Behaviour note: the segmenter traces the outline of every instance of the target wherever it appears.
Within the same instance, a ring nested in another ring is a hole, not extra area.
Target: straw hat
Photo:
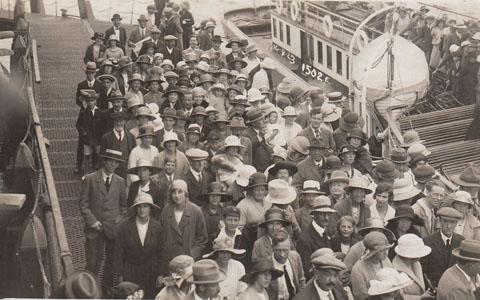
[[[272,157],[277,157],[283,159],[281,160],[286,160],[288,155],[287,153],[287,149],[286,151],[285,148],[278,146],[274,146],[273,149]],[[295,173],[297,172],[295,171],[294,171]]]
[[[296,136],[290,144],[289,147],[297,152],[301,153],[303,155],[307,155],[309,154],[310,142],[307,137],[301,136]]]
[[[277,163],[272,167],[268,170],[268,173],[272,175],[276,175],[280,169],[281,170],[284,169],[288,171],[289,172],[289,176],[293,176],[298,170],[298,169],[295,163],[289,161],[285,161],[285,160]],[[278,147],[282,149],[284,148]],[[286,151],[285,154],[286,156]]]
[[[250,165],[241,165],[243,166],[239,167],[237,171],[238,171],[237,177],[235,179],[236,184],[242,187],[247,187],[249,182],[249,179],[252,174],[256,173],[256,168]]]
[[[154,167],[150,161],[145,159],[140,158],[140,159],[137,160],[135,167],[133,167],[127,170],[127,173],[130,174],[137,174],[138,176],[138,172],[140,168],[148,168],[150,171],[152,175],[160,172],[162,169],[158,167]]]
[[[349,186],[345,187],[345,192],[351,192],[351,190],[355,188],[362,189],[364,190],[366,194],[371,194],[373,191],[369,188],[369,184],[367,180],[365,178],[358,176],[354,176],[354,177],[350,179]]]
[[[187,255],[178,255],[171,260],[168,265],[168,269],[170,276],[165,278],[166,279],[166,285],[169,286],[176,284],[179,281],[183,281],[192,276],[194,260],[193,258]]]
[[[418,144],[414,144],[409,147],[408,148],[407,152],[410,157],[413,155],[418,154],[422,154],[426,156],[428,156],[432,153],[422,144],[416,143]]]
[[[174,132],[165,132],[164,137],[164,139],[161,143],[161,147],[164,148],[165,148],[165,143],[171,141],[175,141],[177,146],[178,147],[181,143],[179,139],[178,140],[178,135]]]
[[[214,260],[208,259],[203,259],[194,263],[192,268],[193,270],[192,275],[187,280],[187,282],[198,284],[203,284],[218,283],[224,281],[226,277],[224,273],[220,269],[218,265]]]
[[[413,282],[405,272],[399,272],[393,268],[385,267],[377,272],[376,279],[370,280],[370,286],[368,290],[368,295],[372,296],[379,295],[387,294],[401,289],[406,287],[412,284]]]
[[[104,158],[113,160],[121,162],[125,162],[124,157],[123,159],[123,154],[121,151],[110,149],[105,149],[101,154],[102,157]]]
[[[298,115],[298,114],[293,106],[288,106],[284,108],[283,115],[281,116],[286,117],[297,117]]]
[[[175,66],[174,66],[173,62],[169,59],[164,59],[160,65],[160,67],[169,66],[170,66],[173,70]]]
[[[154,137],[155,135],[154,131],[154,127],[150,125],[146,125],[139,128],[139,132],[137,138],[148,137]]]
[[[292,203],[296,198],[296,192],[295,188],[291,187],[285,180],[279,179],[273,179],[268,184],[268,193],[266,197],[265,196],[265,201],[269,202],[273,204],[286,205]]]
[[[451,253],[458,258],[468,261],[471,261],[480,262],[480,241],[474,240],[463,240],[458,248],[454,249]]]
[[[151,208],[153,208],[157,210],[161,210],[155,203],[154,205],[153,199],[151,195],[147,193],[141,192],[136,197],[132,205],[128,208],[129,212],[130,213],[134,212],[136,208],[135,207],[142,204],[149,204]]]
[[[133,73],[131,77],[129,78],[128,82],[129,84],[134,81],[140,81],[141,83],[145,83],[144,82],[141,75],[138,73]]]
[[[391,151],[390,155],[390,159],[392,162],[399,163],[407,163],[410,161],[410,157],[409,156],[404,148],[393,148]]]
[[[450,195],[452,200],[455,202],[459,202],[468,204],[472,206],[474,205],[471,194],[469,192],[463,191],[456,191],[456,192]]]
[[[318,195],[314,200],[313,205],[313,209],[311,210],[311,214],[313,214],[317,212],[332,213],[336,213],[336,210],[332,209],[331,206],[331,202],[330,198],[324,195]]]
[[[480,167],[476,166],[473,162],[467,165],[467,167],[459,174],[455,174],[451,176],[452,181],[456,184],[461,185],[459,186],[474,187],[480,187]]]
[[[87,62],[87,63],[84,68],[85,73],[86,72],[95,73],[98,71],[97,68],[96,63],[94,62]]]
[[[271,258],[265,258],[263,259],[259,259],[252,262],[252,265],[249,271],[245,275],[240,278],[240,280],[244,282],[249,283],[255,278],[257,274],[269,271],[271,274],[271,279],[272,281],[282,276],[283,275],[283,271],[276,269]]]
[[[225,150],[230,147],[243,148],[241,149],[245,148],[245,146],[241,144],[240,140],[237,136],[231,135],[227,137],[226,136],[224,143],[224,144],[221,149],[224,150]]]
[[[268,223],[275,221],[277,221],[281,223],[284,228],[292,223],[285,219],[285,217],[284,213],[282,209],[275,207],[273,207],[268,209],[265,213],[265,221],[264,221],[258,225],[258,226],[263,228],[267,226]]]
[[[227,94],[227,91],[225,87],[222,83],[216,83],[209,88],[209,92],[214,92],[216,90],[220,90],[225,94]]]
[[[108,42],[109,44],[112,40],[115,41],[120,42],[116,35],[114,34],[113,34],[109,36]]]
[[[216,238],[213,242],[212,251],[213,249],[213,251],[207,254],[203,255],[203,258],[207,258],[212,256],[216,253],[220,251],[226,251],[231,253],[235,255],[239,255],[243,254],[247,251],[243,249],[235,249],[233,243],[232,239],[228,238],[229,237],[225,237],[223,238]]]
[[[376,231],[371,231],[373,232],[370,232],[364,237],[363,242],[364,245],[366,250],[365,254],[361,257],[364,259],[367,259],[373,256],[379,252],[388,249],[392,247],[394,245],[389,244],[388,240],[384,233]]]
[[[252,103],[255,102],[265,100],[265,95],[262,95],[260,91],[261,90],[259,90],[255,88],[251,88],[248,92],[248,102]]]
[[[335,182],[343,182],[347,184],[347,186],[350,182],[350,179],[345,171],[341,170],[333,170],[329,179],[325,181],[325,184],[328,185]]]
[[[302,189],[300,193],[301,194],[308,194],[325,195],[325,193],[320,190],[320,184],[318,181],[312,180],[308,180],[304,181]]]
[[[131,97],[127,99],[127,105],[128,109],[130,109],[134,107],[143,105],[144,103],[138,98],[134,96],[136,95],[132,95]]]
[[[399,178],[394,180],[393,189],[394,196],[393,200],[396,201],[401,201],[409,199],[414,197],[420,193],[422,192],[414,186],[412,182],[409,178]]]
[[[420,139],[420,137],[417,131],[413,130],[408,130],[404,132],[402,138],[403,138],[403,142],[400,146],[403,148],[408,148],[413,145],[419,143],[423,143],[424,141]]]
[[[402,257],[409,258],[419,258],[424,257],[431,253],[431,248],[425,245],[423,241],[420,237],[415,234],[408,233],[402,236],[398,239],[398,243],[394,250],[396,254]]]
[[[331,103],[336,103],[344,101],[346,98],[342,93],[338,91],[334,91],[327,94],[326,97],[328,98],[328,102]]]
[[[102,81],[106,79],[110,81],[110,82],[114,82],[116,81],[115,77],[109,74],[103,74],[99,76],[98,75],[97,80]],[[113,64],[112,65],[113,67]]]
[[[136,113],[135,118],[140,118],[138,117],[144,116],[148,118],[151,121],[155,120],[155,116],[152,113],[149,107],[145,106],[140,106],[142,107],[139,107]]]
[[[339,120],[342,114],[342,109],[332,104],[328,103],[324,103],[321,107],[320,111],[323,116],[323,121],[327,123],[333,122]]]
[[[210,66],[207,62],[203,61],[201,61],[194,67],[198,70],[202,71],[206,73],[209,71],[210,67]]]
[[[189,160],[194,161],[203,160],[207,160],[209,156],[208,152],[198,148],[189,148],[185,153],[185,154]]]

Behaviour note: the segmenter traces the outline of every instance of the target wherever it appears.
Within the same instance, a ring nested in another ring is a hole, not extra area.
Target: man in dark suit
[[[96,32],[95,32],[93,37],[91,39],[95,42],[93,43],[87,47],[84,57],[84,63],[86,64],[89,62],[95,62],[104,55],[106,48],[103,43],[103,41],[104,37],[102,33]]]
[[[165,19],[164,23],[162,25],[165,36],[172,35],[177,39],[177,46],[181,53],[185,49],[183,45],[183,30],[180,17],[178,13],[174,9],[170,7],[166,7],[164,11]]]
[[[463,218],[462,214],[456,210],[450,207],[443,207],[438,210],[437,214],[441,228],[434,233],[424,238],[425,245],[430,247],[432,250],[430,254],[422,259],[421,262],[423,271],[434,287],[436,287],[443,273],[450,267],[456,263],[456,259],[452,254],[452,249],[459,247],[461,242],[464,238],[463,236],[455,233],[455,228],[459,220]]]
[[[267,143],[264,135],[266,126],[264,114],[260,108],[253,108],[247,112],[246,116],[247,120],[246,122],[250,127],[247,131],[247,136],[250,140],[252,144],[252,153],[254,154],[252,158],[252,165],[260,172],[264,172],[267,167],[271,165],[272,158],[271,156],[273,152],[273,147]]]
[[[297,165],[299,171],[294,175],[292,183],[293,186],[302,186],[303,182],[307,180],[313,180],[317,181],[321,184],[324,182],[326,174],[325,154],[328,149],[328,143],[321,139],[316,139],[309,145],[309,156],[302,161]]]
[[[121,21],[122,19],[119,14],[114,14],[111,19],[113,26],[106,30],[105,35],[104,44],[107,45],[108,39],[111,35],[116,35],[120,42],[119,46],[121,49],[122,47],[124,54],[126,50],[127,36],[125,28],[121,27]]]
[[[164,59],[168,59],[172,61],[175,67],[177,63],[183,59],[182,55],[182,51],[176,46],[178,40],[175,36],[171,35],[166,35],[164,38],[165,46],[159,50],[159,53],[163,54]]]
[[[183,48],[187,50],[190,46],[190,38],[193,33],[193,28],[191,27],[195,24],[194,19],[192,13],[188,10],[190,10],[190,4],[185,1],[181,3],[181,9],[179,13],[181,24],[183,31],[182,38],[183,36]]]
[[[179,179],[175,174],[174,175],[176,168],[176,163],[175,159],[168,156],[167,155],[164,162],[164,166],[161,172],[157,174],[152,176],[152,182],[153,182],[159,186],[161,190],[165,191],[169,191],[171,185],[174,180]]]
[[[124,161],[122,152],[111,149],[106,149],[102,154],[103,167],[96,172],[86,175],[82,185],[79,202],[81,214],[85,221],[85,232],[86,242],[85,246],[86,260],[86,269],[97,275],[100,270],[102,263],[103,256],[105,253],[105,265],[102,285],[105,289],[110,288],[113,284],[113,264],[115,244],[118,227],[126,211],[125,180],[114,173],[119,163]]]
[[[282,270],[284,272],[282,276],[275,280],[271,286],[275,288],[278,294],[281,299],[293,299],[294,295],[304,288],[305,284],[304,270],[300,256],[296,251],[292,250],[292,243],[286,230],[281,229],[274,234],[272,241],[272,249],[273,251],[272,260],[276,269]]]
[[[298,136],[303,136],[307,137],[311,145],[314,140],[321,139],[326,142],[327,149],[331,151],[335,151],[335,143],[332,132],[327,129],[326,128],[323,122],[323,116],[321,111],[321,107],[317,106],[318,107],[313,107],[310,113],[310,126],[308,126],[298,133]]]
[[[100,94],[102,90],[103,86],[101,82],[95,78],[97,70],[95,62],[87,62],[85,68],[84,68],[86,79],[78,83],[76,93],[76,103],[81,109],[85,109],[85,103],[82,97],[81,90],[91,89],[95,90],[96,93]]]
[[[335,300],[344,300],[348,299],[347,295],[343,289],[340,282],[341,273],[347,268],[344,263],[337,259],[329,249],[319,249],[314,252],[309,260],[313,266],[314,272],[313,280],[309,281],[305,288],[292,299],[297,300],[320,300],[324,299]]]
[[[124,162],[119,163],[119,167],[115,171],[116,174],[125,179],[127,174],[127,166],[126,162],[128,159],[129,155],[132,150],[136,145],[135,137],[129,132],[124,129],[125,124],[128,117],[127,113],[121,112],[116,112],[109,115],[109,116],[113,121],[113,129],[111,129],[102,136],[100,146],[100,152],[102,152],[106,149],[111,149],[121,151],[124,156]]]
[[[133,72],[133,63],[129,57],[128,56],[124,56],[118,60],[118,71],[114,73],[115,78],[116,76],[118,88],[122,95],[126,94],[129,88],[129,81],[130,77]]]
[[[128,39],[128,46],[132,48],[134,48],[138,42],[150,36],[151,35],[150,30],[146,25],[147,25],[148,19],[145,15],[139,15],[141,16],[137,19],[139,26],[132,31]],[[136,60],[137,56],[137,54],[133,51],[132,50],[131,55],[132,60]]]
[[[188,186],[189,198],[190,201],[201,207],[203,204],[201,200],[201,196],[207,193],[208,186],[211,181],[210,176],[205,169],[206,165],[206,161],[208,158],[208,154],[206,151],[196,148],[192,148],[187,150],[185,154],[189,160],[190,164],[190,168],[184,177],[184,179]]]
[[[310,271],[311,264],[310,257],[312,253],[321,248],[331,248],[331,242],[327,232],[327,226],[329,225],[329,221],[331,217],[336,211],[331,208],[331,200],[326,196],[321,195],[316,198],[311,213],[312,219],[312,223],[301,233],[297,242],[297,248],[300,255],[301,256],[306,279],[310,279],[314,274]]]

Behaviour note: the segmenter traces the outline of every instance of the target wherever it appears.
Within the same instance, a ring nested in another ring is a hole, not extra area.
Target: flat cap
[[[223,217],[226,218],[228,216],[235,216],[240,217],[240,209],[234,206],[228,206],[223,209]]]
[[[441,207],[437,212],[437,216],[444,219],[453,220],[457,221],[462,219],[463,217],[463,216],[460,212],[453,208],[449,207]]]
[[[185,153],[185,154],[189,159],[194,160],[204,160],[208,158],[208,152],[205,151],[197,148],[189,148]]]

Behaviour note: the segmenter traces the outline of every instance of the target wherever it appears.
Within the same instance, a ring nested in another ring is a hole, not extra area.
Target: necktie
[[[202,175],[200,172],[198,178],[199,179],[199,183],[203,182],[202,181]]]
[[[144,39],[144,29],[141,29],[141,38]]]
[[[122,132],[120,131],[116,132],[118,133],[118,140],[121,141],[122,141]]]
[[[328,295],[328,299],[331,300],[335,300],[333,295],[331,291],[329,291]]]
[[[287,271],[286,265],[284,265],[283,268],[286,284],[289,295],[289,299],[293,299],[293,297],[295,294],[295,288],[292,284],[289,274]]]
[[[449,252],[451,249],[451,244],[450,239],[446,239],[446,247]]]
[[[90,82],[88,82],[88,85],[90,89],[92,88],[93,84]]]
[[[315,129],[315,136],[318,140],[320,137],[320,133],[318,129]]]
[[[107,177],[105,181],[105,186],[108,193],[110,186],[111,182],[110,181],[110,177]]]

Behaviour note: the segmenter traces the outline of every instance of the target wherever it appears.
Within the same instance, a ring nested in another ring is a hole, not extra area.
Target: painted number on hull
[[[314,79],[316,79],[316,80],[328,83],[329,79],[326,75],[312,66],[304,63],[302,63],[301,68],[302,71],[305,76],[309,76]]]
[[[281,54],[281,56],[285,57],[288,59],[289,63],[293,65],[296,64],[296,58],[293,54],[282,48],[277,45],[278,44],[273,43],[272,45],[272,49],[277,52]]]

